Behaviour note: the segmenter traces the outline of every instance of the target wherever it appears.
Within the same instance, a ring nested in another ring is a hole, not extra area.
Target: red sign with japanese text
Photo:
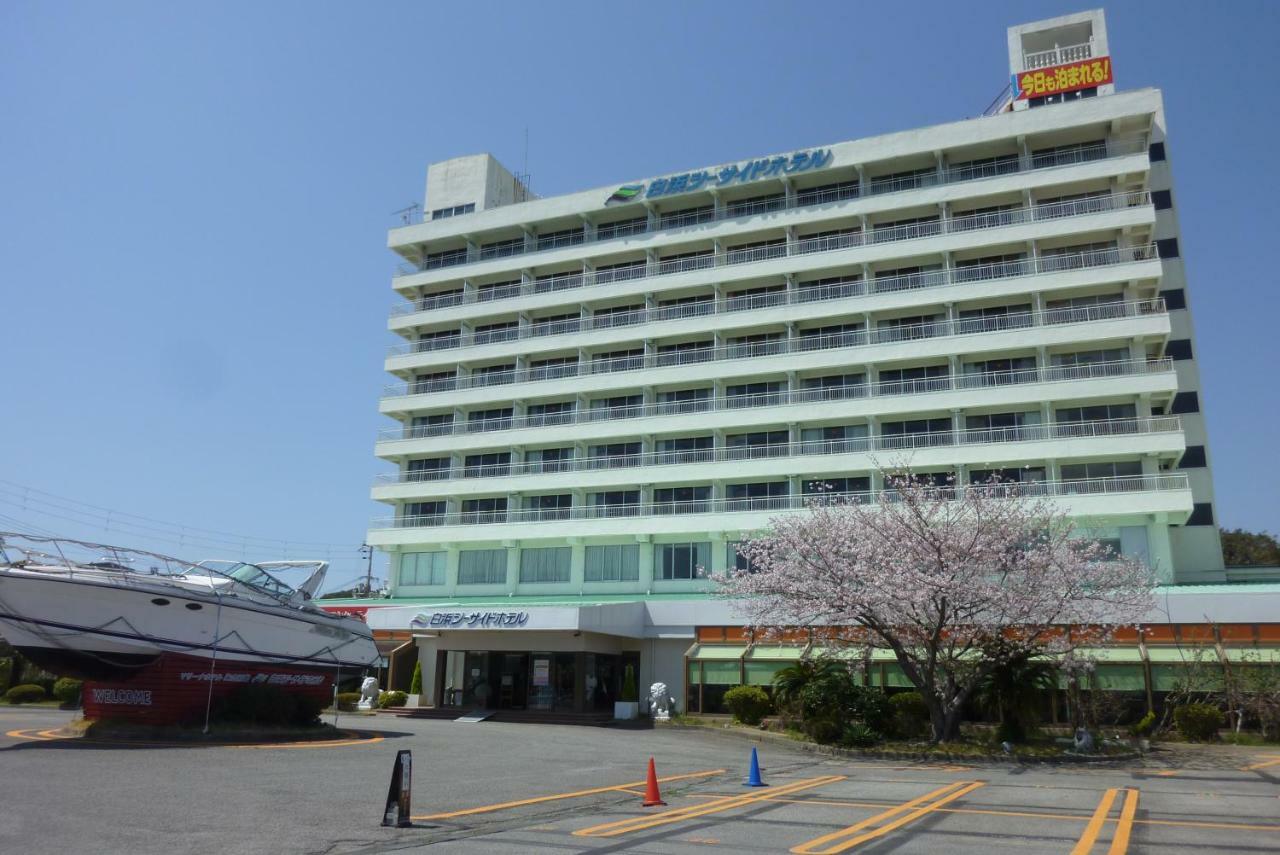
[[[1086,89],[1114,82],[1111,57],[1103,56],[1017,74],[1012,77],[1016,100],[1020,100]]]

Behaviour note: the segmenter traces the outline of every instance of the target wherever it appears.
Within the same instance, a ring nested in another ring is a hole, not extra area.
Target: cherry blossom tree
[[[748,621],[765,635],[782,627],[815,627],[827,648],[848,645],[891,649],[906,678],[917,687],[929,709],[934,742],[957,738],[962,708],[990,670],[1015,657],[1071,654],[1079,647],[1105,642],[1114,629],[1140,621],[1153,608],[1153,573],[1143,562],[1118,555],[1079,531],[1058,505],[1016,484],[996,482],[970,487],[924,485],[907,470],[883,473],[886,487],[876,504],[818,496],[804,512],[776,516],[768,531],[738,547],[752,569],[718,577],[718,593],[733,598]]]

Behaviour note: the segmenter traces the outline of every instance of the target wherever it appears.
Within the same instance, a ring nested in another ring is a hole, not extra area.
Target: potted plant
[[[412,674],[410,689],[406,705],[410,707],[418,707],[420,704],[420,697],[422,693],[422,675],[421,662],[417,661]]]
[[[615,709],[614,718],[620,720],[631,720],[638,717],[639,710],[638,695],[634,667],[633,665],[628,664],[625,669],[620,695],[620,700],[615,702]]]
[[[1154,712],[1148,711],[1142,719],[1130,726],[1130,733],[1137,743],[1139,750],[1144,753],[1150,750],[1150,735],[1154,731],[1156,720]]]

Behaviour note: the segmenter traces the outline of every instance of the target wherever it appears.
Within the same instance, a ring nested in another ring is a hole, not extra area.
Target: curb
[[[926,752],[862,750],[845,748],[795,740],[783,735],[766,731],[750,732],[729,728],[722,728],[694,725],[668,724],[661,727],[675,730],[705,732],[739,740],[771,742],[810,753],[849,759],[871,759],[944,762],[957,764],[1014,765],[1083,765],[1102,764],[1120,761],[1129,762],[1142,757],[1141,753],[1136,751],[1107,755],[1070,755],[1043,757],[1029,757],[998,755],[978,755]]]

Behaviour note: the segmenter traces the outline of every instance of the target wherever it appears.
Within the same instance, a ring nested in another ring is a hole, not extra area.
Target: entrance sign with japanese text
[[[448,612],[420,613],[410,621],[411,628],[463,629],[491,629],[524,627],[528,622],[530,614],[526,611],[512,611],[508,612],[490,611],[479,611],[463,612]]]

